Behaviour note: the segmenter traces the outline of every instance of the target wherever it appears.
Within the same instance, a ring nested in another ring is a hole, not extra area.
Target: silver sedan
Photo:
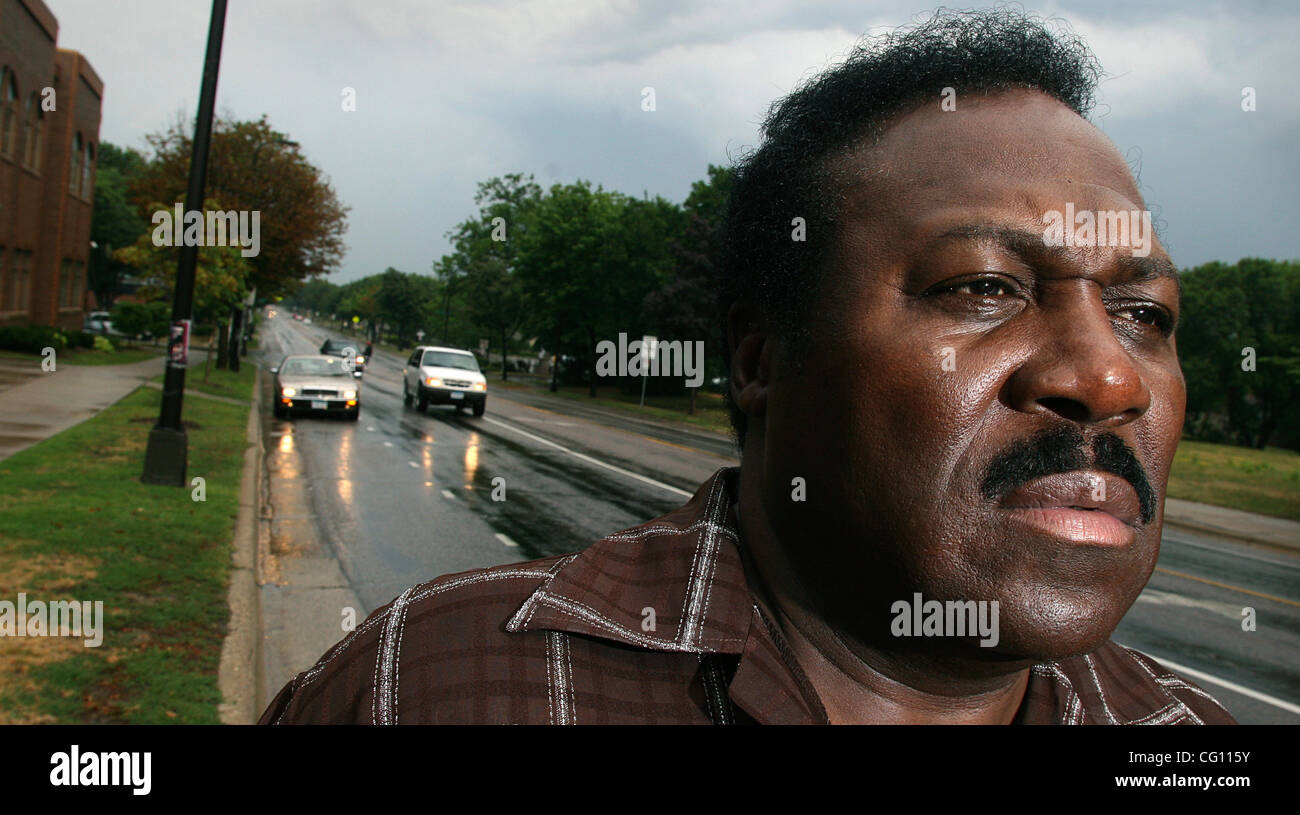
[[[291,355],[285,357],[279,366],[270,369],[275,376],[274,416],[287,419],[294,411],[318,411],[344,414],[351,420],[358,420],[360,408],[360,385],[351,371],[346,370],[343,359],[336,356],[314,355]]]

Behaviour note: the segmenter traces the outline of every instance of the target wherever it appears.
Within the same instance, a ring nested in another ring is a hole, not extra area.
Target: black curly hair
[[[965,12],[942,9],[920,24],[860,41],[842,63],[817,76],[772,105],[763,124],[761,146],[739,158],[721,235],[722,257],[716,289],[725,338],[727,312],[736,301],[748,301],[774,332],[797,346],[808,338],[808,309],[823,272],[847,178],[841,157],[848,151],[876,141],[894,117],[938,96],[948,86],[966,95],[1018,88],[1038,89],[1086,118],[1102,71],[1090,49],[1062,23],[1054,30],[1043,20],[1016,9],[998,8]],[[738,442],[744,446],[745,418],[727,391],[727,403]],[[805,240],[792,240],[793,217],[804,218]]]

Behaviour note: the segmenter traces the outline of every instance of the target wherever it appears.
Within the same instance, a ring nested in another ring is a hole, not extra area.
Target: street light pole
[[[187,453],[187,437],[181,419],[195,274],[199,246],[186,243],[181,248],[174,294],[171,330],[159,419],[149,436],[142,478],[143,483],[186,487]],[[202,209],[226,10],[228,0],[213,0],[193,146],[185,209],[187,213]]]

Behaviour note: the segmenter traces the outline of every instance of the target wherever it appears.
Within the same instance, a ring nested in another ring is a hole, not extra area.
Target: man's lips
[[[1081,470],[1047,476],[1035,479],[1007,493],[998,504],[1003,509],[1013,511],[1021,520],[1059,537],[1082,543],[1121,546],[1133,541],[1141,518],[1140,503],[1135,490],[1127,481],[1114,475],[1090,470]]]

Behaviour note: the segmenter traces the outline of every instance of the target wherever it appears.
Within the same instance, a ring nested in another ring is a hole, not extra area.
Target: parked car
[[[112,326],[109,312],[105,311],[92,311],[87,314],[83,322],[83,331],[107,336],[111,335],[116,336],[121,335],[121,332],[115,330]]]
[[[451,404],[456,406],[458,412],[467,406],[472,407],[475,416],[482,416],[485,412],[487,384],[474,355],[469,351],[455,348],[428,346],[417,346],[408,359],[403,379],[403,398],[406,405],[416,404],[418,410],[424,411],[429,404]]]
[[[351,359],[350,367],[360,376],[364,370],[367,359],[360,351],[357,342],[348,340],[326,339],[319,350],[322,355],[336,356],[346,359]]]
[[[342,413],[354,421],[358,419],[360,408],[360,383],[356,382],[351,372],[345,369],[344,360],[336,356],[314,355],[289,355],[277,366],[270,369],[275,376],[275,392],[274,415],[278,418],[288,418],[296,411],[321,411],[329,413]]]

